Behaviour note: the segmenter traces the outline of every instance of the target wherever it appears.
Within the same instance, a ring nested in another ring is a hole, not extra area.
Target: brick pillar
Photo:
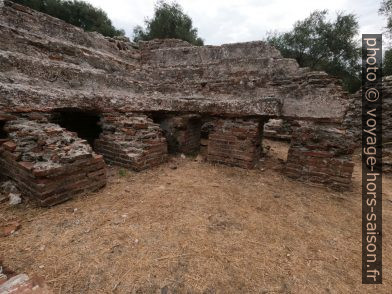
[[[334,189],[343,191],[352,189],[352,175],[354,165],[352,161],[352,156],[354,149],[353,138],[344,131],[330,126],[312,124],[310,125],[298,127],[294,129],[288,155],[285,172],[289,177],[300,180],[300,181],[318,183],[325,185]]]
[[[262,122],[258,119],[236,118],[222,118],[216,120],[214,123],[214,128],[209,135],[207,158],[208,161],[221,163],[246,168],[253,168],[258,161],[261,155]]]
[[[191,114],[189,115],[183,115],[167,117],[160,122],[160,125],[164,132],[166,139],[168,143],[168,149],[170,153],[177,153],[192,154],[200,150],[201,121],[200,116]]]
[[[145,115],[130,113],[126,114],[112,113],[106,113],[101,116],[100,124],[103,130],[99,138],[94,143],[94,148],[96,152],[103,155],[106,162],[112,164],[136,170],[137,171],[149,168],[158,165],[167,160],[167,143],[159,126]]]

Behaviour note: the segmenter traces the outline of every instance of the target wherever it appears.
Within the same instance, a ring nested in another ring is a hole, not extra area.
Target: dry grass
[[[281,175],[276,157],[284,158],[287,144],[269,141],[271,158],[264,162],[265,171],[243,169],[197,162],[191,159],[172,158],[170,163],[141,173],[123,172],[111,167],[108,186],[98,193],[78,198],[50,209],[43,209],[28,205],[13,209],[4,204],[0,205],[1,221],[19,219],[23,227],[15,234],[0,240],[0,253],[8,266],[16,271],[43,276],[56,293],[351,293],[391,293],[392,246],[390,220],[392,209],[392,178],[384,178],[384,284],[380,286],[361,286],[361,205],[359,168],[355,172],[355,187],[353,192],[339,193],[293,181]],[[178,169],[171,169],[174,163]]]

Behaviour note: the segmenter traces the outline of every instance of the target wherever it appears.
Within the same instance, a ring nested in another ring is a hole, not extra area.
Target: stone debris
[[[30,278],[27,274],[20,274],[10,278],[4,282],[0,284],[0,293],[3,294],[51,294],[53,293],[48,287],[42,279],[35,277]]]
[[[14,222],[9,222],[5,224],[0,226],[1,231],[0,232],[0,237],[6,237],[11,235],[18,230],[21,226],[19,222],[17,221],[12,221]]]
[[[19,190],[14,182],[10,181],[4,181],[0,186],[0,195],[4,195],[0,198],[4,200],[2,201],[8,200],[11,206],[20,204],[22,201],[22,196]]]
[[[9,196],[9,205],[13,206],[22,203],[22,198],[20,193],[10,193]]]

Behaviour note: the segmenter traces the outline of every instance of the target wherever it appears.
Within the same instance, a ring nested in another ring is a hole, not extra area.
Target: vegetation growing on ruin
[[[321,70],[338,77],[342,79],[344,88],[350,92],[354,92],[358,90],[361,84],[359,73],[360,73],[360,51],[357,40],[356,41],[359,26],[357,21],[355,15],[351,14],[338,13],[335,20],[331,21],[327,19],[328,10],[312,12],[306,19],[296,22],[292,30],[284,33],[271,33],[266,40],[279,49],[284,57],[296,59],[301,67],[309,67],[315,70]]]
[[[50,15],[71,24],[79,27],[87,31],[95,31],[100,33],[105,36],[113,37],[114,36],[121,36],[125,35],[125,31],[116,29],[113,25],[111,21],[103,10],[95,7],[90,4],[83,1],[75,0],[12,0],[13,2],[24,5],[36,10]]]
[[[195,45],[204,45],[204,41],[198,36],[198,29],[193,27],[192,19],[184,13],[182,7],[177,3],[170,4],[163,1],[158,1],[155,6],[154,16],[150,19],[146,19],[144,27],[140,26],[136,26],[134,29],[134,41],[144,40],[145,41],[151,40],[157,38],[163,39],[164,38],[174,38],[184,40]]]

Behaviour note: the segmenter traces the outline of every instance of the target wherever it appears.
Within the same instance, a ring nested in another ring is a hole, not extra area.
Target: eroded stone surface
[[[283,58],[277,50],[264,42],[253,42],[212,46],[192,46],[183,41],[166,41],[142,42],[139,46],[122,40],[106,38],[96,33],[89,33],[59,20],[5,0],[0,10],[0,37],[3,41],[0,46],[0,109],[8,111],[28,111],[32,110],[47,111],[57,108],[77,107],[106,111],[110,110],[133,111],[181,111],[242,116],[250,115],[300,117],[304,119],[318,119],[341,120],[347,104],[345,94],[335,80],[324,73],[314,72],[299,68],[295,60]]]

